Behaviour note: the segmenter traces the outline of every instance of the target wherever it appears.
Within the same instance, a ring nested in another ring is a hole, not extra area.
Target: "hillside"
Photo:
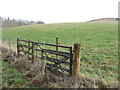
[[[106,22],[104,21],[112,22],[110,21],[115,22],[116,22],[120,19],[118,18],[98,18],[100,19],[96,19],[88,21],[89,22],[96,22],[101,21]]]
[[[106,43],[106,41],[113,41],[113,42],[117,40],[117,22],[101,22],[103,23],[98,22],[92,23],[88,22],[84,22],[82,23],[68,23],[54,24],[36,25],[23,26],[10,28],[4,28],[2,34],[3,34],[3,38],[9,38],[14,39],[19,38],[19,37],[23,39],[38,40],[44,42],[54,43],[55,38],[58,37],[60,39],[61,43],[62,44],[69,45],[73,45],[75,43],[81,43],[86,46],[88,43],[90,47],[92,44],[92,47],[103,43]]]
[[[84,22],[82,23],[69,23],[51,24],[33,25],[17,27],[7,28],[2,29],[3,38],[10,39],[8,38],[12,39],[12,43],[16,43],[15,39],[18,38],[26,39],[36,41],[37,41],[56,44],[55,43],[55,39],[57,36],[60,40],[60,44],[63,45],[73,46],[74,43],[80,43],[81,45],[81,74],[86,75],[90,77],[101,78],[106,82],[111,83],[117,83],[118,75],[118,66],[117,68],[118,62],[117,63],[118,57],[118,53],[117,55],[118,49],[118,30],[117,26],[118,26],[117,22],[92,22],[94,23],[88,22]]]

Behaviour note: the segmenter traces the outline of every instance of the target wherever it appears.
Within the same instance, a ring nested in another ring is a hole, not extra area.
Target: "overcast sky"
[[[3,17],[8,17],[17,19],[34,20],[40,20],[45,22],[46,23],[56,23],[73,22],[81,22],[90,20],[99,18],[110,17],[114,17],[114,18],[118,17],[118,1],[120,0],[0,0],[0,16]]]

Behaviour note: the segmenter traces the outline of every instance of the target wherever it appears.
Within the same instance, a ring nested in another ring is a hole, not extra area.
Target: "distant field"
[[[55,39],[57,36],[60,40],[60,44],[63,45],[73,46],[74,43],[80,43],[81,45],[81,64],[82,62],[81,69],[81,73],[88,76],[99,78],[101,78],[107,82],[114,82],[116,83],[118,75],[118,54],[117,56],[118,48],[118,26],[117,22],[84,22],[82,23],[70,23],[52,24],[34,25],[29,26],[25,26],[9,28],[4,28],[2,31],[3,38],[9,39],[7,38],[9,38],[13,40],[15,43],[15,39],[18,38],[26,39],[43,42],[56,44],[55,43]]]

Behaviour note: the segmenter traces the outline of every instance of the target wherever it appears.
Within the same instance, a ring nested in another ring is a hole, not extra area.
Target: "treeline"
[[[42,21],[32,21],[19,19],[18,20],[14,19],[10,19],[9,17],[7,18],[2,18],[1,16],[2,21],[2,25],[3,29],[5,27],[11,27],[20,26],[27,25],[40,24],[46,24]]]

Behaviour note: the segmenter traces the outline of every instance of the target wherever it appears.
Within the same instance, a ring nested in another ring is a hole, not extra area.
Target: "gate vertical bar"
[[[35,48],[36,50],[37,48],[37,43]],[[36,58],[37,56],[37,49],[36,51]]]
[[[72,47],[70,47],[70,64],[69,71],[70,69],[69,74],[72,75],[72,70],[73,58]]]
[[[59,45],[59,40],[60,39],[56,38],[56,45]],[[58,51],[58,46],[56,46],[56,51]],[[58,55],[56,55],[56,59],[58,59]]]
[[[41,55],[43,61],[44,59],[44,55],[43,54],[44,52],[42,48],[41,50]]]
[[[29,56],[30,48],[28,48],[28,58],[29,60]],[[30,40],[28,40],[28,46],[30,46]]]

